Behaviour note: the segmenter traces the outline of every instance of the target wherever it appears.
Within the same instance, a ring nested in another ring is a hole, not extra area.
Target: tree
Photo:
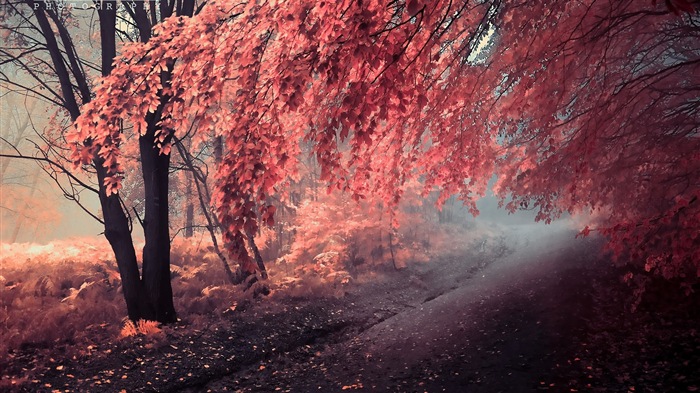
[[[417,4],[389,3],[388,7],[378,3],[311,6],[304,2],[292,2],[280,8],[268,3],[233,5],[210,3],[207,10],[190,21],[180,18],[168,20],[155,28],[153,38],[145,45],[130,45],[116,62],[120,65],[97,89],[98,100],[88,104],[71,138],[78,146],[73,154],[77,163],[85,153],[94,154],[99,148],[111,162],[119,162],[120,151],[111,141],[120,134],[109,136],[104,131],[126,119],[134,123],[137,132],[143,129],[140,118],[156,109],[157,96],[152,92],[162,89],[174,97],[163,108],[165,129],[194,126],[203,133],[211,129],[226,140],[226,154],[220,166],[217,203],[232,252],[247,270],[255,271],[255,265],[241,248],[247,232],[255,232],[259,222],[271,221],[275,207],[264,203],[255,211],[256,201],[264,201],[295,169],[300,137],[312,142],[322,169],[321,179],[352,190],[359,199],[365,191],[385,192],[393,205],[398,201],[401,190],[393,186],[408,175],[398,165],[418,157],[418,149],[404,153],[403,147],[418,146],[425,142],[415,131],[422,127],[401,123],[395,114],[406,112],[412,97],[425,106],[426,98],[415,84],[427,85],[440,79],[431,60],[441,43],[432,36],[440,34],[446,39],[473,38],[472,17],[459,17],[442,28],[450,13],[466,13],[466,7],[428,8]],[[371,174],[367,153],[379,147],[391,150],[384,173]],[[347,140],[351,126],[355,126],[349,163],[353,170],[352,177],[337,149],[336,135]],[[401,67],[417,64],[426,70],[426,78],[405,85]],[[391,115],[376,102],[359,102],[358,97],[389,96],[399,93],[400,100],[390,99]],[[163,86],[155,75],[176,59],[169,86]],[[191,45],[184,38],[185,32],[208,38]],[[119,183],[119,171],[112,171],[110,191],[116,191]],[[333,31],[333,19],[347,24],[349,31]],[[374,191],[369,189],[364,177],[380,181]],[[168,154],[170,146],[162,135],[161,152]],[[465,200],[473,203],[471,191],[463,187]],[[364,63],[374,64],[374,71],[358,69]],[[485,4],[474,11],[490,12],[491,7]],[[421,108],[411,104],[411,114],[419,114]],[[372,133],[385,138],[372,144]],[[429,23],[437,24],[438,31],[423,27]],[[323,108],[322,114],[311,116],[315,108]],[[81,144],[84,139],[94,141],[89,147]],[[473,180],[484,189],[486,180]],[[406,132],[392,132],[393,127],[402,127]],[[460,57],[459,47],[450,54]]]
[[[476,199],[483,195],[493,172],[501,176],[497,190],[510,209],[535,206],[546,221],[564,212],[608,211],[598,229],[610,238],[612,250],[665,275],[698,275],[698,182],[697,93],[698,41],[697,16],[673,14],[696,7],[685,0],[669,1],[673,9],[634,0],[566,2],[546,0],[515,4],[504,1],[475,2],[442,0],[308,2],[303,0],[242,2],[210,1],[194,16],[193,2],[161,3],[161,10],[139,6],[130,13],[140,41],[125,45],[116,59],[116,13],[100,9],[103,78],[91,89],[62,30],[59,15],[39,5],[34,14],[61,89],[48,95],[67,109],[76,126],[64,137],[72,147],[70,161],[96,173],[106,230],[120,266],[129,316],[169,321],[175,317],[169,289],[167,205],[169,154],[180,131],[193,129],[195,148],[213,133],[223,141],[214,198],[228,251],[246,273],[260,269],[244,245],[260,224],[274,222],[273,196],[284,203],[290,174],[295,173],[302,140],[311,145],[320,167],[320,180],[359,199],[376,193],[390,210],[395,209],[409,177],[424,178],[424,194],[439,188],[441,204],[455,194],[476,215]],[[118,197],[123,178],[124,150],[137,149],[141,159],[146,195],[144,267],[141,279],[129,233],[128,218]],[[637,182],[633,191],[613,185],[629,178]],[[338,146],[350,145],[346,154]]]
[[[700,79],[700,30],[696,2],[668,1],[668,8],[654,7],[639,1],[593,2],[578,6],[567,4],[534,4],[527,15],[512,11],[506,14],[497,39],[505,44],[498,54],[510,60],[510,66],[500,68],[507,80],[503,85],[504,96],[495,103],[494,111],[500,118],[492,122],[493,127],[507,131],[507,146],[511,147],[509,154],[500,158],[501,178],[498,188],[502,196],[513,195],[509,208],[533,206],[539,209],[539,219],[550,220],[565,211],[593,213],[594,219],[581,233],[597,230],[609,239],[608,247],[620,262],[633,264],[642,275],[647,272],[667,278],[681,279],[688,290],[700,275],[700,137]],[[518,35],[520,29],[528,29],[532,34]]]
[[[75,44],[80,41],[70,32],[89,35],[89,30],[80,26],[87,20],[79,17],[80,7],[72,9],[64,6],[58,1],[20,0],[2,3],[3,37],[9,45],[0,52],[3,65],[12,66],[12,72],[2,70],[2,81],[13,89],[31,91],[33,95],[60,106],[73,122],[81,115],[81,106],[93,99],[92,81],[98,74],[104,77],[110,74],[119,44],[118,38],[146,42],[150,39],[152,26],[172,15],[189,16],[194,14],[197,4],[196,0],[122,3],[112,0],[106,0],[92,4],[89,12],[96,14],[99,27],[99,54],[85,52],[85,48]],[[161,113],[157,110],[140,120],[144,127],[137,149],[143,178],[145,203],[144,230],[146,239],[140,272],[131,235],[131,220],[126,206],[118,195],[112,193],[113,186],[111,173],[119,169],[103,152],[95,151],[82,157],[85,171],[95,177],[96,182],[94,186],[72,173],[65,155],[66,145],[65,134],[60,133],[40,152],[38,159],[53,171],[66,176],[74,199],[80,192],[76,187],[92,191],[99,196],[102,217],[93,216],[104,223],[106,236],[115,253],[120,272],[129,317],[134,320],[142,318],[172,323],[176,318],[172,300],[169,265],[170,243],[168,220],[169,155],[162,155],[153,148],[153,141],[161,132]],[[159,90],[157,109],[170,99]],[[168,82],[169,72],[166,67],[157,77],[164,83]],[[109,143],[117,147],[121,142],[116,130],[112,130],[117,138]],[[30,158],[22,153],[5,157]],[[23,74],[26,79],[16,78],[14,73]],[[82,140],[89,146],[94,141]]]
[[[321,168],[321,179],[360,198],[371,191],[380,194],[390,208],[395,207],[408,176],[425,177],[425,193],[436,187],[441,190],[440,204],[455,193],[476,214],[475,199],[482,195],[493,172],[501,176],[496,190],[510,209],[538,207],[538,219],[551,220],[564,212],[607,211],[597,229],[609,238],[615,254],[666,276],[697,277],[699,256],[698,109],[698,44],[697,14],[674,15],[680,10],[693,12],[695,5],[679,0],[664,8],[640,1],[531,2],[391,1],[297,2],[212,2],[194,19],[171,18],[158,25],[149,43],[129,45],[117,61],[117,69],[96,88],[97,98],[87,106],[72,135],[75,162],[100,150],[108,162],[119,163],[120,122],[130,119],[143,134],[142,118],[155,111],[163,116],[160,150],[167,155],[169,130],[191,125],[214,132],[225,140],[226,154],[219,168],[215,198],[231,251],[250,272],[256,268],[242,248],[245,233],[273,220],[275,206],[254,203],[283,192],[287,174],[295,172],[300,139],[311,142]],[[108,175],[108,193],[118,191],[120,171],[112,169]],[[341,154],[337,146],[345,140],[351,144],[350,154]],[[167,68],[171,77],[167,86],[157,76]],[[156,91],[173,97],[160,107]],[[632,179],[634,187],[617,186]]]

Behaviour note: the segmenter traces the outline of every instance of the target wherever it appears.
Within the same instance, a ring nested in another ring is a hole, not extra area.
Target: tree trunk
[[[186,181],[186,185],[185,196],[186,200],[185,223],[185,238],[191,238],[194,234],[194,210],[193,193],[192,180],[193,174],[185,173]]]
[[[118,194],[107,195],[104,183],[109,171],[103,167],[104,161],[96,154],[93,160],[99,187],[98,193],[104,221],[105,235],[115,255],[121,278],[129,318],[133,320],[144,319],[155,320],[166,323],[176,321],[170,278],[170,248],[168,206],[168,172],[170,161],[169,155],[161,155],[155,147],[154,138],[162,107],[169,97],[163,96],[157,113],[147,116],[148,132],[140,138],[140,150],[145,189],[145,210],[144,230],[146,242],[143,252],[143,268],[140,273],[131,233],[131,224]],[[25,0],[37,18],[36,25],[45,39],[45,48],[50,56],[57,82],[61,92],[61,103],[74,122],[80,115],[80,105],[91,101],[91,94],[86,77],[78,63],[76,51],[71,50],[70,36],[59,20],[57,14],[44,3],[38,0]],[[101,73],[105,77],[111,73],[117,47],[116,39],[118,2],[114,0],[101,0],[102,6],[97,8],[100,29]],[[169,17],[174,12],[191,17],[195,10],[195,0],[177,1],[177,10],[174,2],[161,1],[158,18],[153,11],[153,21]],[[150,37],[151,25],[143,3],[138,3],[133,15],[139,31],[141,42],[147,42]],[[161,74],[163,85],[167,85],[169,72]],[[61,39],[62,46],[57,42],[57,37]]]
[[[220,136],[216,136],[218,137],[215,137],[213,142],[214,144],[214,148],[213,152],[215,163],[217,165],[221,163],[223,156],[223,138]]]
[[[105,235],[115,255],[122,283],[123,294],[126,302],[128,317],[134,321],[153,314],[149,307],[148,303],[142,301],[144,293],[139,271],[128,220],[117,195],[106,196],[104,185],[104,179],[106,175],[106,170],[102,165],[102,161],[96,160],[95,166],[100,187],[99,197],[105,226]]]
[[[148,121],[149,131],[139,139],[145,198],[144,234],[146,242],[143,251],[143,264],[142,279],[147,299],[153,311],[149,318],[163,323],[176,322],[176,315],[173,302],[170,272],[170,258],[169,209],[168,196],[170,155],[161,154],[154,144],[156,126],[159,116],[155,115]]]
[[[262,279],[267,279],[268,276],[264,262],[259,250],[255,242],[253,234],[248,232],[247,235],[248,244],[252,251],[253,251],[253,255],[260,273]]]
[[[134,321],[141,319],[153,319],[154,309],[150,303],[144,301],[145,293],[137,261],[136,254],[131,235],[130,224],[118,195],[107,196],[103,181],[107,175],[107,169],[103,167],[103,161],[98,157],[94,161],[97,174],[99,187],[99,195],[105,227],[105,235],[114,251],[122,282],[123,292],[127,308],[128,317]],[[102,51],[101,62],[103,76],[110,75],[112,68],[112,62],[116,54],[116,1],[107,0],[98,11],[100,25],[101,47]],[[82,96],[84,102],[89,101],[90,96]],[[74,120],[78,116],[72,115]],[[63,89],[64,95],[68,93]]]
[[[393,244],[393,230],[392,228],[389,232],[389,248],[393,265],[395,270],[400,270],[400,266],[397,263],[395,256]]]

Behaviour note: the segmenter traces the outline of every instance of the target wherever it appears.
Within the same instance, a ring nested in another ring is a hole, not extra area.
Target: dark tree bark
[[[122,287],[127,309],[128,317],[135,321],[154,314],[148,303],[141,301],[144,297],[144,291],[139,272],[135,250],[129,229],[129,222],[117,195],[106,196],[105,188],[101,185],[99,195],[105,226],[105,236],[114,252],[122,283]],[[98,161],[96,166],[99,184],[104,184],[103,180],[106,176],[106,171]]]
[[[186,174],[186,187],[185,194],[186,200],[185,223],[185,238],[191,238],[194,234],[194,206],[193,197],[194,199],[193,191],[192,178],[191,174]]]
[[[260,252],[255,242],[254,234],[250,233],[247,233],[247,238],[249,246],[253,252],[253,255],[257,266],[260,272],[261,279],[267,279],[268,276],[264,262]]]
[[[140,149],[145,191],[145,205],[144,232],[146,242],[143,251],[143,282],[146,292],[148,302],[152,307],[154,314],[147,318],[166,323],[177,321],[173,301],[170,274],[170,245],[168,204],[169,169],[170,155],[161,154],[154,146],[153,140],[155,127],[149,127],[153,130],[140,138]]]

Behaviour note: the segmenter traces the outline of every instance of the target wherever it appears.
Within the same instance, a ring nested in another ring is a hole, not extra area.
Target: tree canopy
[[[639,0],[533,1],[381,1],[237,1],[214,0],[193,17],[174,16],[155,26],[148,42],[128,44],[114,61],[114,70],[95,87],[96,98],[85,105],[68,139],[74,146],[72,158],[76,165],[88,164],[95,154],[102,158],[109,174],[104,180],[108,195],[120,190],[122,151],[135,141],[121,125],[130,121],[136,134],[145,136],[147,115],[155,113],[162,119],[152,145],[166,156],[171,151],[170,136],[193,127],[200,142],[213,135],[222,137],[226,143],[213,197],[232,253],[249,272],[256,268],[243,248],[245,233],[273,220],[276,207],[266,202],[273,193],[284,199],[284,184],[296,170],[301,141],[311,142],[325,181],[360,198],[370,193],[379,194],[389,206],[396,206],[408,177],[424,179],[424,192],[441,189],[440,202],[455,194],[476,214],[475,200],[484,194],[491,176],[498,175],[495,190],[509,209],[538,208],[538,219],[550,221],[565,213],[589,214],[591,223],[581,233],[597,230],[607,237],[616,256],[665,277],[683,277],[693,282],[700,274],[700,150],[699,125],[700,25],[692,3],[678,0],[662,6]]]

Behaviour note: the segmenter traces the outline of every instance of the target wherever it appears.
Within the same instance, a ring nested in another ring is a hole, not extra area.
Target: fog
[[[11,194],[27,188],[27,184],[8,184],[3,181],[0,203],[2,210],[0,217],[0,242],[9,242],[13,239],[18,242],[45,244],[55,240],[61,240],[73,237],[90,237],[100,235],[105,230],[101,224],[82,210],[76,203],[65,198],[47,176],[42,172],[41,180],[37,184],[37,188],[30,199],[15,200]],[[89,195],[85,193],[82,199],[83,204],[95,212],[99,212],[99,203],[96,196]]]
[[[73,237],[91,237],[101,235],[104,230],[103,226],[79,207],[76,203],[65,198],[53,183],[46,175],[42,172],[37,193],[37,200],[47,204],[56,211],[49,221],[41,222],[31,216],[21,223],[16,242],[29,242],[43,244],[56,240],[63,240]],[[504,208],[499,208],[497,198],[489,191],[488,195],[477,201],[478,217],[472,217],[465,208],[455,207],[459,214],[465,221],[478,223],[486,225],[495,225],[505,228],[526,225],[533,225],[538,228],[555,228],[567,227],[574,228],[575,224],[567,215],[549,225],[542,222],[534,222],[537,212],[533,210],[519,210],[513,213],[508,213]],[[9,242],[17,224],[17,216],[6,208],[0,218],[1,227],[0,241]],[[83,194],[82,203],[94,212],[99,212],[99,202],[94,195]],[[0,196],[0,202],[5,207],[9,199],[5,197],[5,191],[12,187],[27,187],[20,184],[7,184],[2,187],[3,192]],[[141,227],[138,222],[134,222],[134,237],[140,240],[143,236]],[[31,201],[27,201],[29,211],[35,210],[38,206],[33,206]]]

